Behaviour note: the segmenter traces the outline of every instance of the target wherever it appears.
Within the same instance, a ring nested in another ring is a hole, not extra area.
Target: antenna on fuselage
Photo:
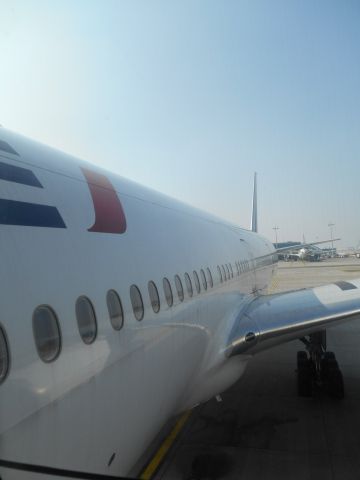
[[[254,184],[253,195],[252,208],[251,227],[251,231],[256,232],[258,232],[258,226],[257,205],[257,174],[255,171],[254,176]]]

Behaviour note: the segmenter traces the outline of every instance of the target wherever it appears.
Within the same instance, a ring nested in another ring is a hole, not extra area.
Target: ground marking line
[[[151,461],[149,463],[140,476],[140,480],[150,480],[171,447],[189,418],[193,410],[189,410],[182,415],[177,422],[166,439],[165,439]]]

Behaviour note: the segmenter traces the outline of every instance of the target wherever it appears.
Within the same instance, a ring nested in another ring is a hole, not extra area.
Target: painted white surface
[[[0,161],[31,169],[44,187],[40,189],[0,180],[1,197],[56,206],[68,227],[64,229],[0,225],[1,268],[0,272],[1,324],[7,334],[11,356],[10,373],[0,388],[0,459],[98,473],[125,475],[169,417],[226,389],[242,375],[248,357],[225,359],[224,346],[243,299],[254,292],[265,291],[275,265],[270,265],[254,270],[253,259],[273,252],[272,243],[257,234],[244,230],[147,189],[1,129],[0,139],[6,141],[19,153],[19,157],[1,153]],[[121,199],[127,221],[127,231],[121,235],[87,232],[94,222],[94,209],[88,186],[80,169],[84,165],[107,176]],[[62,334],[62,350],[57,360],[46,365],[38,356],[33,337],[32,316],[34,309],[41,304],[51,305],[58,317]],[[95,308],[98,328],[96,342],[85,346],[79,335],[75,314],[75,301],[81,295],[89,296]],[[106,292],[115,289],[120,296],[125,314],[124,326],[119,332],[112,329],[106,303]],[[145,309],[144,319],[139,323],[133,315],[129,293],[131,284],[137,285],[142,293]],[[192,271],[211,268],[214,285],[196,294]],[[153,313],[148,295],[147,282],[155,281],[160,294],[161,308],[158,314]],[[173,288],[174,305],[170,308],[166,305],[162,285],[162,277],[168,277]],[[232,263],[234,277],[221,284],[217,270],[217,265]],[[181,275],[186,299],[181,303],[176,295],[174,274]],[[185,289],[184,272],[190,273],[195,295],[191,299]],[[248,262],[249,270],[237,275],[237,261]],[[107,463],[114,452],[116,457],[109,468]]]

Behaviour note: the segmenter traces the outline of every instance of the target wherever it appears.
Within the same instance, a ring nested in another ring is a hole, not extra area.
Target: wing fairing
[[[331,326],[340,324],[351,319],[360,319],[360,279],[355,281],[334,284],[314,288],[256,297],[239,312],[229,337],[226,352],[227,357],[245,353],[252,354],[291,340],[302,337]]]

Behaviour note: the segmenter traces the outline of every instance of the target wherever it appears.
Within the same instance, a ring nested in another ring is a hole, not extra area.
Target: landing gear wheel
[[[308,357],[306,351],[298,351],[297,354],[297,365],[302,364],[303,362],[308,360]]]
[[[330,351],[326,351],[323,358],[329,360],[335,360],[336,362],[336,358],[334,352]]]
[[[343,399],[344,397],[344,386],[343,377],[341,372],[339,368],[331,370],[329,378],[328,388],[328,392],[329,396],[334,397],[332,398]]]
[[[333,352],[327,352],[321,362],[321,379],[325,390],[329,396],[335,398],[340,399],[344,398],[344,384],[343,377]]]
[[[321,381],[326,384],[329,380],[329,376],[333,370],[339,370],[338,361],[337,363],[336,358],[333,352],[325,352],[324,356],[321,360],[320,364],[321,368],[320,371]]]
[[[304,397],[311,397],[322,391],[326,393],[333,398],[340,399],[344,398],[344,380],[334,353],[330,351],[326,351],[326,331],[311,334],[308,338],[303,337],[301,340],[305,345],[309,353],[302,351],[297,351],[297,383],[298,395]]]
[[[313,394],[314,378],[315,374],[313,363],[308,357],[305,351],[299,351],[297,355],[297,385],[298,395],[302,397],[311,397]]]

